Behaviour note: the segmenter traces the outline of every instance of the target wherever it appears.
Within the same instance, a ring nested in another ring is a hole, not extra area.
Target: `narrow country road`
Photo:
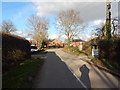
[[[70,71],[64,62],[63,63],[59,57],[58,57],[54,51],[48,51],[48,53],[47,53],[45,61],[38,74],[35,81],[34,82],[33,88],[83,88],[83,87],[76,78]]]
[[[42,67],[41,67],[37,76],[34,82],[33,88],[120,88],[120,80],[119,78],[112,75],[111,74],[99,69],[98,68],[87,63],[81,60],[82,59],[87,59],[87,57],[81,56],[77,56],[69,54],[64,52],[60,49],[48,49],[48,52],[46,56],[45,62]]]
[[[98,69],[98,68],[83,61],[81,60],[85,60],[89,59],[85,56],[77,56],[66,53],[59,49],[54,49],[54,53],[55,51],[56,53],[66,64],[71,70],[74,74],[84,85],[85,86],[88,88],[120,88],[120,78],[116,77],[113,75],[100,69]]]

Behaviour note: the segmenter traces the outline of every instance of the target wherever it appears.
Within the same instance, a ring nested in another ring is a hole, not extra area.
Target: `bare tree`
[[[116,36],[116,33],[115,33],[117,29],[118,25],[117,26],[118,20],[119,19],[115,18],[112,20],[113,29],[112,34],[112,36]]]
[[[95,28],[95,32],[94,35],[100,38],[100,39],[104,39],[105,37],[105,26],[104,22],[101,22],[99,26],[96,28],[96,27],[95,25],[96,30]]]
[[[28,25],[29,29],[33,30],[33,34],[31,35],[33,35],[33,39],[36,41],[37,47],[39,50],[41,49],[43,41],[44,41],[44,38],[45,40],[47,36],[48,22],[46,18],[41,18],[35,15],[33,15],[28,19],[28,23],[29,27]]]
[[[2,31],[5,32],[10,33],[16,31],[16,27],[15,26],[12,22],[13,21],[7,20],[9,21],[3,21],[1,27],[2,27]]]
[[[70,9],[71,10],[62,11],[58,14],[57,19],[57,28],[59,29],[60,33],[64,34],[67,38],[68,45],[70,45],[70,43],[71,39],[78,35],[80,31],[80,25],[82,22],[81,18],[80,17],[80,12],[76,10]]]
[[[104,38],[105,34],[104,30],[105,26],[104,24],[101,28],[97,28],[96,31],[95,35],[101,38],[102,40]]]

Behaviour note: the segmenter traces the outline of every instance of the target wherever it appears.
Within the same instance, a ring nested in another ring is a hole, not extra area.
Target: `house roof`
[[[83,42],[83,40],[79,39],[73,39],[72,42]]]
[[[51,42],[61,42],[63,41],[55,39]]]

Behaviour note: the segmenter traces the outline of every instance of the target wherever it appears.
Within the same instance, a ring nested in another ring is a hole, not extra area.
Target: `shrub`
[[[83,43],[83,50],[81,51],[88,53],[90,53],[91,55],[92,51],[93,45],[97,45],[97,43],[101,40],[99,38],[95,38],[93,39],[92,39],[89,41]]]
[[[14,62],[16,62],[20,60],[24,60],[26,58],[24,57],[26,54],[27,53],[21,50],[15,49],[17,50],[9,51],[7,56],[11,61],[12,59],[16,61]]]

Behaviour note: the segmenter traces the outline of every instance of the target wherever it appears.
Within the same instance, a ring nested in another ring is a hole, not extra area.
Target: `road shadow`
[[[81,66],[80,69],[81,74],[80,79],[87,88],[91,88],[91,84],[89,76],[89,71],[90,71],[86,65],[85,64]]]
[[[40,69],[39,70],[37,75],[36,76],[35,80],[33,82],[32,88],[85,88],[82,85],[72,73],[69,69],[68,67],[55,52],[49,51],[46,56],[47,57],[44,61],[44,63]]]
[[[91,67],[95,72],[98,76],[99,74],[99,76],[107,87],[113,89],[111,88],[116,88],[116,90],[119,86],[120,85],[116,85],[114,81],[102,70],[101,71],[99,67],[97,67],[100,71],[99,73],[98,71],[92,64]],[[117,79],[118,81],[118,77],[114,77]],[[119,84],[119,81],[118,82]]]

